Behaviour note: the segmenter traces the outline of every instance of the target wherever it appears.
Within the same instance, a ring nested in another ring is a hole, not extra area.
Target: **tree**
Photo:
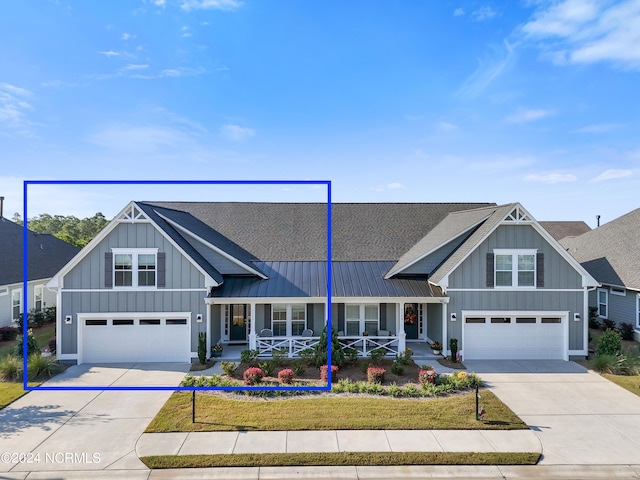
[[[42,214],[34,217],[28,220],[28,225],[29,229],[37,233],[44,234],[51,234],[60,239],[81,248],[91,241],[106,225],[108,221],[102,213],[98,212],[92,217],[80,219],[72,215],[68,216],[58,215]],[[20,216],[18,213],[13,216],[15,223],[23,224]]]

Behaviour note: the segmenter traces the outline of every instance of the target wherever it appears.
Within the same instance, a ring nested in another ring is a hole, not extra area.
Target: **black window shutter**
[[[157,257],[157,287],[162,288],[166,287],[166,252],[158,252]]]
[[[486,285],[489,289],[494,287],[494,253],[486,253]]]
[[[105,288],[113,288],[113,252],[105,252],[105,276],[104,280]]]
[[[539,289],[544,287],[544,253],[537,253],[536,260],[536,285]]]

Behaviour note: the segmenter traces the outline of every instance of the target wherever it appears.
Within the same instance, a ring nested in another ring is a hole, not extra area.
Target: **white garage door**
[[[565,359],[567,351],[567,341],[565,337],[566,315],[551,315],[547,314],[536,316],[518,314],[506,316],[474,314],[464,316],[463,347],[464,358],[469,360],[478,359]]]
[[[156,314],[152,316],[124,315],[115,318],[107,316],[79,316],[80,327],[83,331],[79,341],[81,348],[79,363],[157,362],[190,362],[191,358],[190,331],[190,314]]]

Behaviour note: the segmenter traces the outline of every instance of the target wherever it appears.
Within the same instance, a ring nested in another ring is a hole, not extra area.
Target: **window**
[[[536,322],[536,318],[528,318],[524,317],[526,318],[516,318],[516,324],[535,324]]]
[[[185,319],[166,319],[166,325],[187,325],[187,320]]]
[[[160,325],[160,319],[140,319],[139,322],[140,325]]]
[[[274,336],[286,336],[286,312],[287,310],[286,305],[273,305],[272,310],[272,329]]]
[[[611,294],[622,296],[626,296],[626,291],[624,288],[618,287],[610,287],[610,290]]]
[[[465,323],[470,324],[484,324],[486,321],[486,319],[481,317],[468,317],[465,319]]]
[[[106,326],[107,324],[107,320],[105,319],[99,319],[91,320],[93,319],[89,319],[85,321],[85,325],[88,326]]]
[[[598,316],[602,318],[608,318],[608,291],[604,289],[597,289],[597,298]]]
[[[113,319],[112,323],[114,326],[133,325],[134,325],[134,320],[132,319]]]
[[[364,305],[346,305],[345,308],[346,336],[357,336],[361,335],[366,331],[368,335],[376,336],[378,334],[379,324],[379,306],[376,304],[368,304]]]
[[[507,323],[511,323],[511,318],[507,317],[492,317],[490,321],[492,323],[503,324]]]
[[[499,250],[495,250],[495,287],[536,287],[536,251],[532,250],[519,251]]]
[[[157,284],[156,274],[157,268],[157,253],[156,249],[140,249],[140,251],[119,249],[112,249],[114,254],[113,257],[113,273],[114,277],[113,284],[116,287],[155,287]]]
[[[37,311],[41,311],[43,308],[43,285],[36,285],[34,288],[34,309]]]
[[[637,294],[636,299],[637,304],[636,313],[637,313],[636,320],[637,320],[636,325],[637,328],[640,329],[640,294]]]
[[[22,313],[22,297],[21,293],[22,293],[20,289],[16,290],[12,290],[11,295],[12,321],[17,321]]]
[[[561,318],[542,318],[541,321],[542,324],[559,324],[562,322]]]
[[[299,305],[292,305],[292,320],[291,325],[292,331],[292,335],[297,336],[301,335],[306,328],[306,309],[304,304]]]

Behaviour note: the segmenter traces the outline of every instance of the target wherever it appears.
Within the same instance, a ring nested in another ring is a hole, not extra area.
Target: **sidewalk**
[[[513,430],[507,431],[481,430],[332,430],[330,431],[269,431],[223,432],[159,433],[144,433],[136,445],[137,456],[252,453],[353,452],[406,452],[410,451],[429,452],[531,452],[542,453],[542,445],[532,430]]]

